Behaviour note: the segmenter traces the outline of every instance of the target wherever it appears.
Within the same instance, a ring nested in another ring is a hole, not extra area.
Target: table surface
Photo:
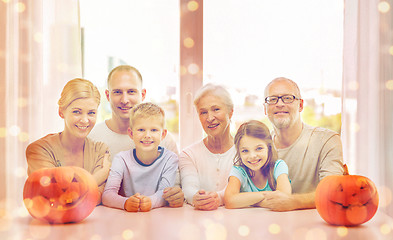
[[[228,209],[221,207],[214,211],[202,211],[194,210],[189,204],[179,208],[160,208],[147,212],[130,213],[122,210],[99,206],[83,221],[79,223],[54,225],[45,224],[29,216],[8,219],[0,218],[0,239],[4,240],[9,239],[64,239],[68,240],[79,239],[89,240],[144,239],[173,239],[188,240],[207,239],[211,240],[230,239],[313,239],[323,240],[340,239],[365,239],[369,240],[382,239],[393,240],[393,219],[381,211],[377,211],[376,215],[368,222],[356,227],[349,228],[333,226],[326,223],[320,217],[316,209],[292,211],[288,212],[275,212],[262,208]]]

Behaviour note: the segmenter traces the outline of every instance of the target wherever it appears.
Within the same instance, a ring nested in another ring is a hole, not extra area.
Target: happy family
[[[101,195],[98,204],[133,212],[146,211],[163,206],[182,207],[185,202],[200,210],[214,210],[221,206],[228,208],[262,207],[277,211],[288,211],[298,209],[315,208],[315,190],[320,180],[329,175],[343,175],[343,159],[341,139],[338,133],[319,127],[312,127],[302,122],[300,114],[304,103],[297,85],[294,81],[283,77],[277,78],[268,83],[264,92],[264,111],[273,126],[272,132],[261,121],[253,120],[243,123],[238,129],[234,137],[230,133],[231,118],[234,112],[234,105],[228,91],[220,85],[208,84],[201,87],[195,95],[194,105],[206,137],[185,148],[179,153],[172,135],[165,129],[165,111],[159,106],[149,102],[143,103],[147,92],[143,87],[142,76],[136,68],[128,65],[122,65],[113,69],[108,76],[105,94],[112,110],[112,117],[95,126],[100,98],[100,92],[90,81],[78,78],[69,81],[64,87],[58,102],[58,114],[64,121],[64,130],[58,133],[50,134],[30,144],[26,150],[29,175],[38,169],[65,166],[78,166],[90,172],[96,181]]]

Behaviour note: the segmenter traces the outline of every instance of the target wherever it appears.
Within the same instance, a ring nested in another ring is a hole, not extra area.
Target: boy
[[[118,208],[133,212],[144,211],[149,211],[153,208],[161,207],[165,205],[165,201],[162,196],[165,188],[174,186],[176,173],[178,166],[178,158],[176,154],[158,145],[164,137],[165,138],[167,131],[164,127],[164,122],[165,115],[163,109],[156,105],[151,103],[143,103],[136,106],[131,109],[128,134],[135,144],[135,148],[127,151],[120,152],[114,157],[103,195],[103,204],[110,207]]]

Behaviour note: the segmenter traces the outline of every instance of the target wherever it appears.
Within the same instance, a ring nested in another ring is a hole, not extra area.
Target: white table
[[[187,240],[207,239],[211,240],[232,239],[303,239],[311,240],[352,239],[365,239],[369,240],[384,239],[393,240],[393,219],[380,211],[368,222],[357,227],[348,228],[332,226],[324,222],[315,209],[286,212],[274,212],[261,208],[235,209],[226,209],[222,207],[214,211],[196,211],[190,205],[186,205],[181,208],[159,208],[146,213],[131,213],[121,210],[100,206],[95,209],[90,216],[80,223],[56,225],[50,225],[42,223],[29,216],[10,219],[0,219],[0,240],[13,239],[50,239],[54,240],[61,239],[72,240],[76,239],[91,240],[157,239],[170,240],[174,239]]]

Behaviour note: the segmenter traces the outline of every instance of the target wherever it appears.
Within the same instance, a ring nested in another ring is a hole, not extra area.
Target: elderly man
[[[139,71],[134,67],[127,65],[120,65],[112,70],[108,75],[107,84],[108,88],[105,92],[106,97],[110,104],[112,111],[112,117],[94,127],[88,137],[96,141],[105,142],[109,147],[112,160],[117,153],[136,147],[132,139],[128,136],[127,132],[129,125],[129,116],[131,108],[144,100],[146,95],[146,90],[142,86],[142,77]],[[171,207],[179,207],[183,205],[184,199],[184,194],[179,187],[165,189],[163,197],[168,202]],[[167,134],[160,144],[163,147],[177,154],[178,152],[176,144],[173,138],[170,134]],[[178,175],[177,182],[180,182]]]
[[[298,209],[315,208],[315,190],[320,180],[329,175],[343,175],[343,160],[341,140],[339,134],[324,128],[310,126],[302,122],[300,114],[303,109],[303,99],[301,99],[300,91],[296,83],[289,79],[280,77],[275,79],[269,83],[265,89],[265,102],[264,107],[265,113],[273,125],[274,131],[272,135],[274,144],[277,150],[279,159],[283,159],[288,164],[293,193],[291,196],[278,191],[265,193],[265,199],[259,204],[263,207],[267,207],[275,211],[286,211]]]

